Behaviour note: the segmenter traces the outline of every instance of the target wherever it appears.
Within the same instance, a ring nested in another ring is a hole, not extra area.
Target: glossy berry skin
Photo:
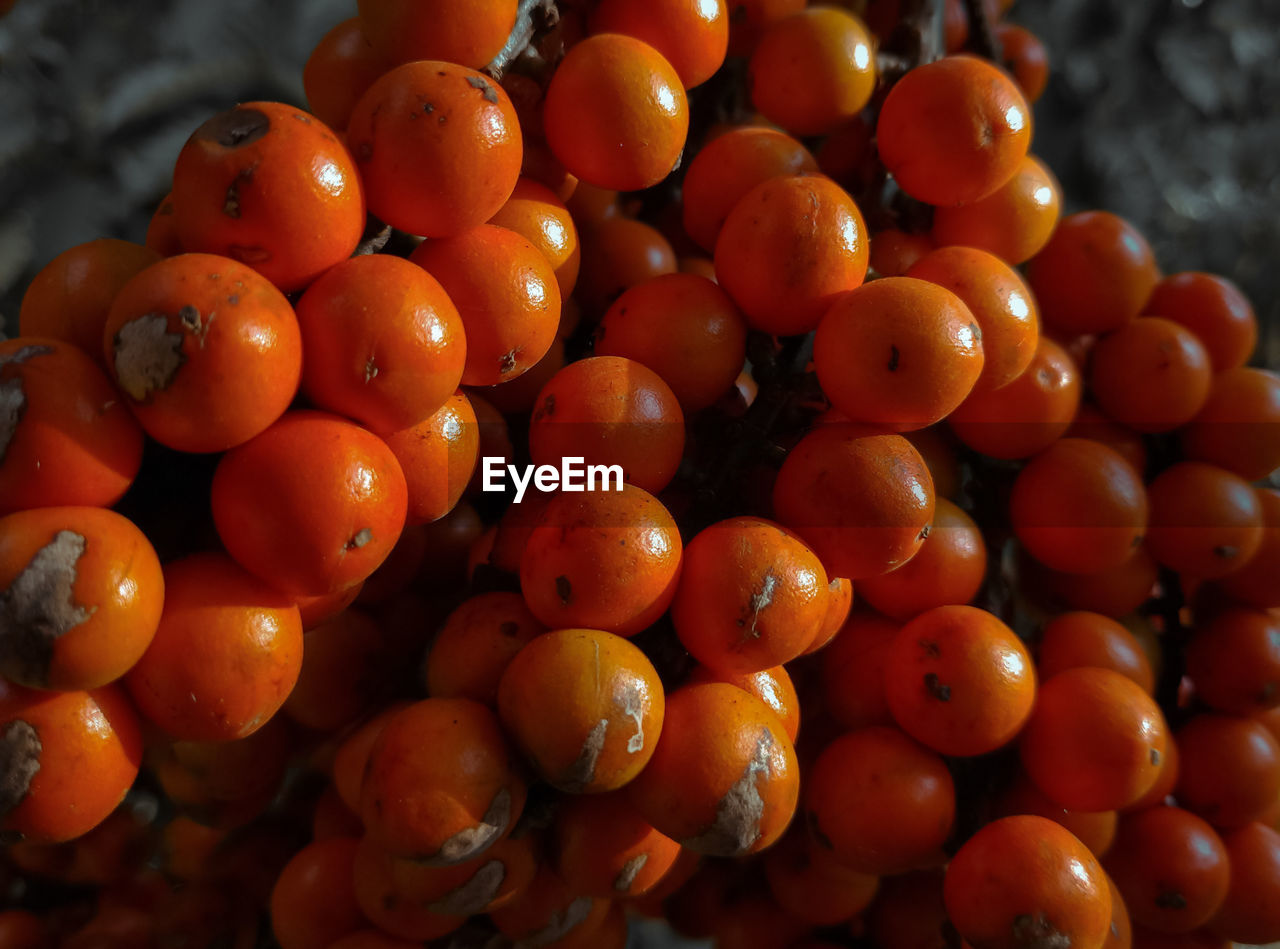
[[[697,534],[686,547],[681,582],[670,610],[680,641],[698,661],[722,673],[752,674],[786,662],[800,655],[818,633],[825,618],[829,595],[826,572],[818,558],[793,532],[765,519],[740,517],[713,524]]]
[[[758,126],[740,126],[711,139],[691,158],[682,185],[682,223],[687,234],[706,251],[713,252],[723,224],[737,202],[751,189],[773,177],[819,171],[817,162],[801,142],[776,129]]]
[[[1049,447],[1070,428],[1080,405],[1082,384],[1079,370],[1067,352],[1050,338],[1041,335],[1029,365],[1019,376],[999,389],[974,392],[947,418],[952,430],[965,445],[987,456],[1006,459],[1025,458]]]
[[[858,583],[856,594],[861,600],[887,616],[904,621],[937,606],[967,604],[976,595],[986,575],[987,552],[980,529],[966,513],[945,498],[938,497],[931,529],[917,553],[906,563],[887,573],[865,578]]]
[[[1197,697],[1214,710],[1245,716],[1262,714],[1280,704],[1280,620],[1265,610],[1233,607],[1218,612],[1198,622],[1195,632],[1186,649],[1187,673],[1195,687]]]
[[[142,462],[143,433],[105,374],[91,358],[69,343],[49,338],[21,337],[0,342],[0,387],[7,416],[0,430],[0,515],[31,508],[68,505],[109,506],[117,502],[134,481]]]
[[[146,652],[124,679],[140,711],[167,734],[177,738],[204,741],[226,741],[247,737],[267,722],[285,702],[301,671],[303,644],[301,617],[291,599],[242,569],[222,553],[197,554],[168,564],[165,571],[166,597],[159,627]]]
[[[32,280],[23,296],[18,318],[18,331],[21,336],[48,337],[68,342],[98,360],[101,352],[102,328],[115,295],[137,273],[161,259],[161,255],[148,247],[117,239],[102,238],[72,247],[61,253],[41,269]]]
[[[498,685],[497,706],[503,725],[543,779],[569,793],[595,793],[616,790],[635,778],[650,760],[662,732],[665,706],[662,686],[651,663],[637,647],[614,633],[587,629],[561,629],[534,638],[509,662]]]
[[[1163,278],[1157,283],[1143,309],[1144,314],[1171,320],[1191,331],[1207,350],[1214,372],[1218,373],[1244,365],[1252,354],[1256,345],[1258,332],[1257,319],[1250,302],[1233,282],[1217,275],[1194,271],[1173,274]]]
[[[1011,784],[998,794],[994,801],[996,816],[1035,815],[1047,818],[1067,829],[1097,857],[1101,858],[1114,841],[1118,817],[1115,810],[1090,812],[1069,810],[1047,796],[1029,779],[1024,771],[1019,771]]]
[[[685,433],[683,413],[673,391],[656,373],[637,361],[619,356],[594,356],[568,364],[554,375],[540,391],[529,425],[529,451],[534,464],[560,467],[564,458],[579,457],[588,465],[620,465],[624,481],[655,494],[664,489],[674,477],[684,451]]]
[[[1229,859],[1221,838],[1208,823],[1183,808],[1159,805],[1122,817],[1115,842],[1103,863],[1121,893],[1133,922],[1146,928],[1171,935],[1189,933],[1209,921],[1222,906],[1228,890],[1230,875]]]
[[[1245,480],[1221,468],[1195,461],[1184,461],[1167,468],[1150,484],[1151,518],[1148,545],[1154,557],[1162,564],[1186,575],[1208,579],[1223,577],[1248,564],[1263,541],[1263,510],[1257,493]]]
[[[1142,235],[1125,220],[1106,211],[1087,211],[1063,217],[1048,244],[1028,263],[1027,279],[1037,299],[1046,327],[1063,335],[1109,332],[1120,328],[1140,312],[1160,276],[1151,248]]]
[[[361,183],[349,152],[328,127],[318,119],[288,104],[250,101],[218,114],[197,129],[180,152],[174,169],[172,197],[177,235],[186,251],[218,254],[249,265],[286,293],[303,288],[331,266],[348,257],[355,248],[365,227],[365,206]]]
[[[730,22],[725,0],[609,0],[602,0],[590,14],[591,33],[615,33],[628,35],[651,45],[672,65],[686,89],[690,89],[710,79],[724,62],[728,45]]]
[[[1265,478],[1280,465],[1280,376],[1270,370],[1251,367],[1242,367],[1223,372],[1214,378],[1206,401],[1200,411],[1180,433],[1180,444],[1186,458],[1218,465],[1251,482]]]
[[[44,692],[0,682],[0,742],[4,747],[4,796],[0,804],[0,829],[35,843],[58,843],[81,836],[103,821],[120,802],[136,777],[143,752],[138,717],[122,691],[113,685],[90,691]]]
[[[711,856],[738,857],[764,849],[780,837],[795,812],[799,793],[796,754],[779,720],[760,700],[725,682],[688,685],[668,695],[663,734],[649,764],[627,788],[628,797],[647,822],[688,849]]]
[[[593,351],[597,356],[622,356],[637,361],[657,373],[670,388],[687,414],[710,406],[731,388],[745,360],[746,323],[733,301],[711,280],[695,274],[682,273],[657,276],[625,291],[606,312],[596,333]]]
[[[1034,33],[1018,25],[1002,22],[996,28],[996,36],[1002,51],[1003,66],[1013,75],[1029,104],[1033,104],[1040,98],[1048,82],[1049,64],[1045,46]]]
[[[729,212],[715,244],[716,279],[742,310],[751,328],[777,335],[793,335],[815,329],[829,307],[842,293],[860,287],[865,277],[868,259],[867,231],[860,209],[845,191],[824,176],[800,174],[770,178],[748,191]]]
[[[892,874],[940,860],[941,849],[952,828],[956,806],[953,780],[942,758],[895,728],[871,727],[843,734],[825,747],[810,769],[804,793],[805,819],[810,834],[819,849],[829,852],[839,863],[864,873]]]
[[[1280,744],[1263,723],[1252,718],[1206,713],[1194,716],[1177,733],[1180,761],[1179,773],[1174,792],[1180,805],[1200,816],[1219,829],[1232,829],[1266,817],[1280,795]]]
[[[971,247],[941,247],[926,254],[906,271],[906,276],[930,281],[952,292],[965,304],[979,329],[979,339],[984,357],[982,372],[974,388],[978,391],[997,389],[1010,383],[1026,370],[1034,355],[1039,336],[1039,320],[1038,309],[1029,289],[1018,273],[994,255]]]
[[[581,249],[577,227],[567,207],[552,190],[532,178],[521,177],[517,182],[510,198],[487,223],[515,231],[535,246],[553,267],[562,299],[567,300],[576,285],[581,262]]]
[[[1010,180],[985,198],[969,204],[935,209],[932,236],[938,246],[966,246],[986,251],[999,257],[1012,266],[1023,263],[1038,253],[1051,238],[1059,219],[1061,204],[1061,187],[1046,165],[1033,155],[1028,154],[1018,165]]]
[[[1260,488],[1255,489],[1262,514],[1262,540],[1250,561],[1220,580],[1218,586],[1233,598],[1251,606],[1265,608],[1280,606],[1280,589],[1272,582],[1280,563],[1280,493],[1272,489]]]
[[[688,104],[680,76],[662,54],[643,40],[617,33],[600,33],[575,44],[559,64],[546,91],[542,116],[547,142],[557,159],[579,179],[605,189],[634,190],[650,187],[665,178],[675,166],[684,147],[689,123]]]
[[[372,744],[360,794],[360,812],[370,839],[391,854],[411,858],[426,866],[450,866],[475,858],[508,835],[524,807],[527,788],[495,714],[486,707],[472,700],[433,698],[413,703],[390,717]]]
[[[899,629],[884,659],[884,685],[886,700],[897,724],[913,738],[943,755],[958,756],[980,755],[1009,743],[1028,720],[1036,694],[1036,678],[1031,660],[1020,640],[993,614],[968,606],[943,606],[923,613]]]
[[[521,589],[532,613],[549,628],[577,627],[608,630],[623,636],[632,636],[660,618],[674,597],[682,563],[682,547],[678,529],[668,510],[652,494],[626,484],[621,490],[555,494],[537,519],[523,551],[519,567]]]
[[[774,484],[773,503],[776,519],[800,535],[821,559],[829,575],[857,580],[883,574],[909,560],[921,546],[935,509],[932,477],[916,449],[904,437],[846,423],[821,425],[804,437],[789,453]]]
[[[948,914],[963,939],[978,949],[1009,949],[1048,942],[1101,949],[1111,920],[1110,894],[1102,867],[1084,845],[1060,825],[1039,816],[1025,815],[1002,818],[985,826],[959,849],[947,870],[943,891]]]
[[[520,173],[523,140],[514,107],[501,87],[483,74],[451,62],[424,60],[404,63],[381,76],[355,104],[348,127],[347,140],[363,182],[369,210],[381,220],[404,231],[426,237],[449,237],[489,220],[509,198]]]
[[[753,106],[768,120],[796,136],[827,134],[859,113],[869,101],[877,79],[871,38],[864,24],[854,15],[832,6],[815,6],[775,23],[765,31],[751,56],[748,81]]]
[[[385,72],[390,65],[373,48],[358,16],[340,22],[329,30],[309,55],[303,70],[302,79],[309,110],[322,121],[335,130],[344,130],[356,103],[365,90]]]
[[[480,447],[479,424],[470,400],[459,390],[451,395],[439,409],[417,424],[385,434],[382,438],[398,460],[406,480],[407,492],[406,524],[410,526],[437,521],[455,508],[475,471]]]
[[[1045,795],[1067,809],[1092,812],[1118,809],[1131,805],[1150,789],[1158,777],[1168,741],[1167,725],[1153,699],[1137,683],[1115,671],[1099,668],[1077,668],[1064,671],[1040,684],[1036,705],[1020,737],[1021,760],[1028,775]]]
[[[1148,523],[1148,499],[1140,477],[1120,455],[1102,444],[1082,439],[1062,438],[1029,461],[1015,481],[1010,498],[1010,515],[1017,538],[1033,556],[1053,569],[1072,573],[1093,574],[1127,562],[1142,539]]]
[[[786,668],[782,665],[752,673],[744,674],[716,672],[703,665],[697,665],[690,674],[687,683],[726,682],[756,697],[777,715],[791,741],[795,743],[800,727],[800,701],[794,684]]]
[[[1083,667],[1108,668],[1131,679],[1150,695],[1154,690],[1154,676],[1149,660],[1140,643],[1126,627],[1117,621],[1095,612],[1077,611],[1060,614],[1049,621],[1042,630],[1037,652],[1037,670],[1043,682],[1068,669]]]
[[[330,594],[368,577],[390,553],[404,527],[407,505],[407,485],[398,461],[385,443],[363,428],[325,413],[303,410],[290,413],[257,438],[224,456],[215,472],[212,489],[213,518],[224,545],[235,560],[279,588],[296,595]],[[297,459],[306,457],[309,464],[300,466]]]
[[[946,417],[967,397],[982,373],[984,361],[982,335],[972,312],[958,296],[940,285],[909,277],[888,277],[863,285],[840,297],[821,319],[814,341],[814,362],[819,381],[834,407],[850,419],[896,431],[909,431],[927,427]]]
[[[273,934],[282,949],[305,949],[329,944],[359,929],[364,921],[356,900],[352,880],[358,841],[351,836],[324,841],[315,841],[298,851],[283,868],[271,892],[270,911]]]
[[[943,207],[980,201],[1008,182],[1026,153],[1031,139],[1031,116],[1025,98],[1012,79],[992,64],[972,56],[955,54],[912,70],[893,86],[881,109],[876,132],[881,158],[905,192],[923,202]]]
[[[103,329],[102,346],[109,370],[131,411],[152,438],[181,452],[221,452],[249,440],[279,418],[296,394],[302,367],[301,335],[296,317],[286,297],[257,271],[242,263],[214,254],[190,253],[168,258],[139,273],[116,295]]]
[[[460,316],[466,340],[462,383],[471,386],[494,385],[516,379],[543,359],[556,336],[562,301],[555,273],[549,261],[533,244],[514,231],[484,223],[455,236],[424,242],[411,256],[411,261],[426,270],[445,290]]]
[[[1249,944],[1264,944],[1275,940],[1280,933],[1280,833],[1265,824],[1255,822],[1224,835],[1223,840],[1232,869],[1230,886],[1224,903],[1210,925],[1211,929],[1234,941]]]
[[[357,256],[336,265],[310,285],[296,304],[305,354],[302,389],[315,406],[351,417],[382,433],[418,424],[442,406],[459,385],[466,357],[466,343],[461,318],[441,284],[419,267],[400,258],[379,254]]]
[[[445,60],[478,70],[488,64],[502,49],[516,21],[517,0],[481,0],[465,4],[452,3],[447,0],[361,0],[358,4],[361,23],[373,47],[394,65],[412,60]]]
[[[93,689],[124,675],[147,648],[159,622],[164,598],[164,581],[156,553],[143,533],[121,514],[95,508],[67,507],[24,510],[0,519],[0,617],[4,617],[0,645],[0,671],[10,681],[31,687],[62,690]]]
[[[1172,321],[1158,317],[1140,316],[1097,340],[1090,353],[1090,389],[1099,406],[1109,417],[1134,430],[1147,433],[1170,431],[1187,423],[1200,411],[1208,397],[1212,375],[1209,356],[1202,343],[1191,331]]]

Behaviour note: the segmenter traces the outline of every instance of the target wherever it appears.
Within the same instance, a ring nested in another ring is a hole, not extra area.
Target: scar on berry
[[[166,390],[186,360],[183,350],[184,334],[169,332],[167,315],[151,313],[136,318],[124,324],[115,335],[113,342],[113,360],[116,379],[121,388],[136,402],[146,402],[154,392]]]
[[[949,702],[951,695],[951,689],[949,685],[943,684],[935,673],[926,673],[923,678],[925,688],[929,692],[931,696],[943,702]]]
[[[1150,761],[1153,766],[1159,766],[1161,762],[1161,755],[1158,749],[1152,748],[1150,751]]]
[[[502,355],[499,361],[499,367],[500,373],[504,375],[512,371],[516,368],[517,360],[516,350],[512,350]]]
[[[890,353],[887,365],[888,372],[896,372],[899,367],[900,361],[900,351],[896,345],[890,345]]]
[[[86,537],[69,530],[61,530],[46,544],[37,551],[5,590],[0,591],[0,656],[7,676],[29,686],[46,687],[55,645],[60,637],[88,620],[96,610],[95,606],[87,607],[76,600],[74,593],[78,564],[86,549]]]
[[[356,533],[346,544],[346,550],[358,549],[366,545],[372,540],[373,536],[371,529],[366,526]]]
[[[1034,915],[1028,914],[1019,914],[1014,917],[1012,924],[1012,933],[1015,946],[1019,949],[1071,949],[1072,943],[1069,935],[1058,930],[1043,912]]]
[[[35,728],[26,721],[16,720],[9,723],[0,735],[0,817],[6,815],[20,804],[27,795],[31,781],[40,769],[40,759],[43,749],[41,740]]]
[[[193,135],[193,139],[197,141],[213,142],[225,148],[239,148],[261,139],[270,130],[270,118],[258,109],[237,107],[217,114],[200,126]]]
[[[467,76],[467,83],[481,92],[484,99],[490,103],[497,104],[499,100],[496,92],[487,80],[482,77],[476,76]]]
[[[565,576],[561,575],[554,580],[557,594],[563,605],[567,605],[572,597],[572,588],[569,579]]]

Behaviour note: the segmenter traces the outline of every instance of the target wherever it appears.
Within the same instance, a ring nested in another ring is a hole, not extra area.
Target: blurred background
[[[1280,365],[1280,68],[1280,7],[1275,0],[1018,0],[1009,18],[1035,31],[1049,47],[1054,76],[1038,105],[1035,148],[1063,181],[1069,209],[1106,208],[1131,219],[1151,239],[1164,270],[1206,269],[1235,279],[1253,300],[1264,327],[1263,359]],[[21,0],[0,22],[0,317],[12,333],[23,288],[36,270],[64,248],[102,235],[142,240],[150,213],[168,188],[169,169],[186,136],[210,114],[237,101],[263,97],[303,103],[300,65],[329,26],[354,13],[354,0]]]

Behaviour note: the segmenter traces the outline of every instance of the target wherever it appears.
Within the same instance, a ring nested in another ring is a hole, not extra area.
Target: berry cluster
[[[303,73],[309,112],[282,102],[244,102],[208,119],[183,146],[143,244],[105,238],[66,251],[41,270],[22,300],[19,337],[0,343],[0,822],[8,841],[0,865],[23,907],[0,912],[0,949],[540,947],[622,949],[631,916],[651,916],[727,949],[1204,949],[1280,940],[1280,494],[1263,484],[1280,465],[1280,375],[1249,366],[1258,333],[1251,305],[1229,281],[1206,273],[1162,274],[1142,234],[1105,210],[1061,216],[1059,184],[1032,152],[1032,103],[1046,85],[1044,47],[994,0],[864,0],[849,9],[784,0],[363,0],[317,45]],[[615,489],[492,492],[481,459],[559,468],[568,460],[621,474]]]

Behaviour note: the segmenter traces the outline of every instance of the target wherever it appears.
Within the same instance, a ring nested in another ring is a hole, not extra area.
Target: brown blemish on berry
[[[167,389],[186,360],[183,350],[184,336],[183,332],[169,332],[167,315],[151,313],[136,318],[124,324],[116,333],[113,340],[113,363],[117,382],[130,398],[138,402],[146,402],[154,392]]]
[[[1155,904],[1158,908],[1180,910],[1186,908],[1187,904],[1185,896],[1178,891],[1167,889],[1162,889],[1158,894],[1155,900]]]
[[[514,370],[517,364],[517,354],[514,349],[502,355],[499,360],[499,367],[500,373],[504,375]]]
[[[585,920],[590,914],[595,901],[589,897],[579,897],[563,909],[552,914],[546,926],[516,942],[517,949],[533,949],[550,945],[562,939]]]
[[[191,138],[196,141],[212,142],[226,148],[240,148],[261,139],[270,129],[270,118],[259,109],[236,107],[213,116],[197,129]]]
[[[567,577],[562,575],[557,577],[554,581],[557,595],[561,601],[562,605],[568,605],[572,597],[572,588],[571,583]]]
[[[477,915],[484,912],[497,896],[506,876],[506,870],[502,861],[492,860],[487,862],[466,882],[439,899],[427,905],[429,911],[446,915],[463,916]]]
[[[85,550],[86,540],[84,536],[69,530],[61,530],[32,556],[29,562],[0,595],[0,660],[6,676],[25,685],[38,688],[46,687],[55,644],[60,637],[89,619],[97,607],[87,608],[75,600],[73,588],[77,578],[77,565]]]
[[[889,372],[896,372],[900,364],[900,352],[897,346],[891,344],[889,358],[887,364],[887,368]]]
[[[433,867],[448,866],[463,862],[477,856],[504,835],[511,820],[512,803],[510,791],[503,787],[497,793],[480,822],[455,834],[447,839],[436,854],[420,861],[424,866]]]
[[[499,100],[496,91],[488,81],[482,77],[478,76],[467,76],[466,80],[473,88],[480,90],[484,99],[493,104],[497,104]]]
[[[22,379],[18,377],[0,383],[0,464],[4,461],[7,449],[25,412],[27,402]],[[52,347],[41,345],[28,345],[20,348],[10,355],[0,357],[0,369],[9,364],[21,364],[38,355],[51,355],[54,351]]]
[[[28,793],[31,781],[40,769],[40,757],[43,749],[39,735],[32,725],[22,719],[9,722],[0,736],[0,817],[5,816],[22,803]]]
[[[636,878],[647,862],[648,858],[648,853],[641,853],[632,858],[625,863],[613,883],[613,889],[620,894],[628,893]]]
[[[598,759],[603,749],[609,724],[608,719],[600,719],[588,734],[582,745],[578,758],[567,769],[563,778],[556,786],[571,793],[580,793],[594,781]]]
[[[197,339],[201,349],[205,348],[208,332],[216,317],[216,311],[211,311],[207,318],[203,318],[199,310],[191,305],[185,305],[179,310],[178,317],[184,329],[191,333]]]
[[[1072,941],[1069,935],[1057,929],[1044,913],[1033,914],[1019,914],[1014,917],[1012,924],[1013,944],[1018,949],[1071,949]]]
[[[760,825],[763,817],[764,801],[758,788],[761,778],[767,784],[769,777],[769,766],[774,740],[768,728],[762,728],[753,753],[742,774],[721,800],[718,805],[715,821],[705,832],[680,843],[695,851],[710,856],[734,857],[741,856],[748,852],[761,836]]]
[[[951,697],[951,689],[949,685],[943,684],[935,673],[930,672],[924,675],[923,680],[926,691],[934,698],[942,702],[949,702]]]

